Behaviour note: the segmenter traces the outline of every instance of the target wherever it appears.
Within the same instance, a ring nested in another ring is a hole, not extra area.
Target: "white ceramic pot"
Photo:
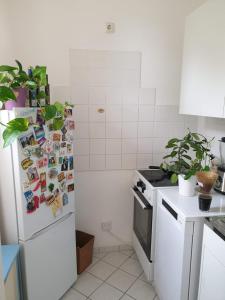
[[[195,195],[196,191],[196,185],[197,181],[196,176],[193,176],[187,180],[184,179],[185,176],[183,175],[179,175],[178,177],[179,189],[179,193],[184,196],[191,197]]]

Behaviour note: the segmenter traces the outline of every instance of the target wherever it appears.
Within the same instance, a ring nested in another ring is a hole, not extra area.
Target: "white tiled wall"
[[[178,106],[156,106],[156,100],[157,92],[155,88],[141,88],[140,77],[141,53],[133,52],[99,51],[81,50],[71,50],[70,56],[71,64],[71,94],[72,102],[75,106],[75,114],[76,126],[75,135],[76,167],[78,171],[97,170],[111,170],[145,168],[152,164],[159,165],[165,152],[165,144],[169,138],[179,136],[183,134],[186,126],[186,121],[184,117],[178,114]]]

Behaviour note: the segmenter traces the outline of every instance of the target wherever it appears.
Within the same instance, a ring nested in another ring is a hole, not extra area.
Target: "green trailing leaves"
[[[63,127],[64,123],[64,120],[61,118],[54,118],[53,121],[53,129],[55,130],[59,130]]]
[[[0,72],[7,72],[16,70],[18,68],[6,65],[1,65],[0,68]]]
[[[1,102],[5,102],[11,100],[16,100],[16,97],[14,93],[11,88],[10,88],[6,86],[0,86],[0,100]]]
[[[4,131],[3,132],[4,147],[6,147],[12,143],[21,133],[26,131],[28,130],[29,122],[26,118],[17,118],[8,122]]]
[[[49,105],[45,107],[43,115],[45,120],[47,121],[52,119],[56,116],[57,110],[55,106],[53,105]]]
[[[173,173],[171,177],[171,181],[173,184],[177,183],[178,179],[178,175],[175,173],[174,174]]]

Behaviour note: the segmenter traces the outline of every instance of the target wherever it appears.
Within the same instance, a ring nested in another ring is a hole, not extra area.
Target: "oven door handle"
[[[138,189],[137,190],[136,192],[136,190],[134,186],[132,189],[131,187],[131,190],[135,198],[139,203],[141,207],[145,210],[148,210],[152,208],[151,206],[144,197],[144,196],[141,195],[143,194],[139,195],[143,197],[143,201],[139,196],[137,192],[138,190],[139,194],[140,193]]]

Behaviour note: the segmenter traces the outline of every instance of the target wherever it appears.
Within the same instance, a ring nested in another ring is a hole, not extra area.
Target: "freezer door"
[[[30,240],[21,243],[22,247],[22,258],[23,272],[22,272],[24,291],[24,300],[56,300],[60,299],[65,292],[72,286],[75,281],[77,276],[76,269],[76,259],[75,236],[75,223],[74,214],[68,214],[67,216],[37,234]]]

